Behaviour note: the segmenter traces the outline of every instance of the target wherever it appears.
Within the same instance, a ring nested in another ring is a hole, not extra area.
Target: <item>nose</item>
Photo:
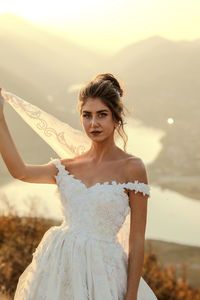
[[[95,116],[91,118],[91,126],[97,125],[98,123],[98,122]]]

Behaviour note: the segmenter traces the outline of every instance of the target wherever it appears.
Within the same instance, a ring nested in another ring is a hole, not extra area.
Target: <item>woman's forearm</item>
[[[144,239],[140,238],[142,239],[134,239],[134,241],[129,243],[128,267],[127,287],[127,291],[126,295],[125,300],[137,300],[137,295],[140,279],[142,274],[142,270],[144,258]]]
[[[5,118],[3,114],[1,114],[0,119],[0,152],[3,159],[11,175],[16,178],[20,178],[23,177],[23,173],[25,168],[25,165],[23,160],[20,155],[12,138],[7,125],[6,122]]]

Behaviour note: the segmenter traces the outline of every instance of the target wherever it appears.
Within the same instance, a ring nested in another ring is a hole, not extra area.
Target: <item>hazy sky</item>
[[[117,0],[58,0],[54,1],[40,0],[29,1],[19,0],[8,0],[1,2],[0,13],[15,13],[35,23],[49,28],[63,34],[72,40],[98,51],[110,53],[117,51],[124,46],[136,41],[147,38],[154,35],[157,35],[174,40],[179,39],[191,40],[200,38],[200,0]]]

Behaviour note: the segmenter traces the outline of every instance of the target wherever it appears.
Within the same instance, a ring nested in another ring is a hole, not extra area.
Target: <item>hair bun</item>
[[[118,93],[119,93],[120,97],[124,96],[123,95],[123,90],[120,85],[118,81],[113,74],[109,73],[102,73],[104,74],[99,74],[93,79],[97,80],[96,79],[98,80],[99,79],[103,81],[110,81]]]

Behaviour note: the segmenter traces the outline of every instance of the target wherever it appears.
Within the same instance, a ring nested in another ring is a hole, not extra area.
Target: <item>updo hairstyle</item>
[[[118,138],[115,133],[117,132],[119,136],[123,139],[124,145],[124,150],[126,153],[126,146],[128,139],[127,135],[124,130],[124,125],[126,124],[124,121],[124,108],[126,109],[122,101],[122,98],[124,94],[123,88],[117,79],[110,73],[102,73],[104,74],[99,74],[90,81],[85,84],[80,90],[78,96],[79,100],[77,108],[81,116],[83,106],[86,102],[88,98],[100,98],[103,103],[111,110],[113,119],[115,121],[119,124],[115,129],[114,138]]]

